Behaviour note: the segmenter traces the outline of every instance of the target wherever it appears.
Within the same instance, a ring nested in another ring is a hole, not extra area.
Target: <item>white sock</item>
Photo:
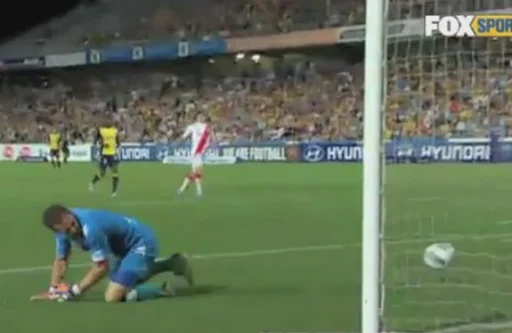
[[[187,188],[190,182],[190,179],[187,177],[186,176],[179,190],[180,192],[184,192]]]
[[[196,179],[195,182],[196,187],[197,195],[202,195],[202,186],[201,181],[200,179]]]

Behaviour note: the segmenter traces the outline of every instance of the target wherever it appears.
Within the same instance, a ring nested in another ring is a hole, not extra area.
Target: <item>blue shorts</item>
[[[132,248],[127,255],[120,259],[116,266],[111,269],[111,281],[115,282],[124,286],[125,287],[130,289],[150,278],[154,262],[157,256],[157,250],[156,241],[152,244],[147,245],[143,243]]]

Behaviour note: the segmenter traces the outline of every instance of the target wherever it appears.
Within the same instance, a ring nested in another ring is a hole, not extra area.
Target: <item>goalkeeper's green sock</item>
[[[129,292],[126,296],[126,302],[139,302],[158,298],[163,297],[170,296],[170,293],[161,288],[161,287],[149,284],[143,284],[138,286],[134,289]]]

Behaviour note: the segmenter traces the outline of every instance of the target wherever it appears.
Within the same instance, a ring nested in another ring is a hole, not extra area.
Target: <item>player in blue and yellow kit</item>
[[[61,133],[56,130],[52,130],[48,135],[48,141],[50,153],[50,160],[53,167],[54,168],[61,168],[60,154],[62,139]]]
[[[185,277],[191,286],[193,282],[191,266],[184,255],[177,253],[166,259],[158,260],[158,243],[152,230],[134,218],[107,211],[81,208],[67,208],[61,205],[53,205],[46,209],[43,215],[43,224],[55,233],[56,241],[56,258],[54,262],[52,271],[50,293],[57,292],[57,288],[63,281],[71,251],[72,243],[91,253],[92,261],[92,267],[79,283],[73,284],[65,292],[59,291],[59,300],[77,299],[95,285],[110,272],[110,281],[105,293],[106,302],[140,301],[167,296],[172,296],[172,289],[160,286],[155,286],[145,283],[150,278],[157,274],[164,272],[172,272],[176,275]]]
[[[102,178],[106,175],[107,169],[110,169],[112,173],[112,196],[116,196],[119,183],[119,175],[117,154],[117,150],[120,145],[119,132],[115,125],[112,123],[108,123],[104,126],[99,127],[94,144],[99,144],[100,155],[99,166],[99,172],[95,174],[89,185],[89,190],[94,191],[94,185]]]

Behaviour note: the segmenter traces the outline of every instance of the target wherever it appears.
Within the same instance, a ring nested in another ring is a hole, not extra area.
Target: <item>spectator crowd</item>
[[[232,55],[206,60],[194,60],[173,64],[107,68],[79,68],[48,72],[26,72],[4,73],[0,78],[0,140],[4,142],[35,142],[44,140],[51,128],[66,130],[72,141],[79,142],[91,141],[96,127],[108,118],[112,118],[118,123],[125,141],[148,141],[169,142],[178,138],[184,126],[192,121],[198,111],[210,116],[220,140],[225,142],[263,140],[329,140],[360,139],[362,135],[363,111],[363,55],[354,50],[337,49],[333,52],[316,51],[297,57]],[[512,101],[507,98],[512,92],[512,68],[509,55],[512,45],[508,39],[490,40],[452,40],[438,38],[433,40],[389,41],[386,81],[383,86],[386,96],[383,118],[386,125],[385,138],[423,136],[451,137],[456,136],[487,136],[490,128],[500,127],[505,134],[512,134]],[[193,33],[195,37],[216,34],[228,36],[276,33],[333,26],[359,24],[364,22],[364,6],[362,0],[256,0],[244,3],[227,0],[199,0],[200,7],[212,17],[195,16],[189,11],[195,9],[180,1],[150,1],[153,15],[137,20],[142,25],[135,28],[110,12],[109,20],[117,19],[116,31],[93,31],[81,42],[94,43],[109,43],[112,39],[153,38],[173,36],[183,37]],[[403,19],[441,11],[448,13],[484,8],[490,3],[474,0],[426,1],[401,0],[390,3],[390,15]],[[507,0],[492,1],[494,8],[506,5]],[[115,8],[116,1],[109,0],[100,5]]]

